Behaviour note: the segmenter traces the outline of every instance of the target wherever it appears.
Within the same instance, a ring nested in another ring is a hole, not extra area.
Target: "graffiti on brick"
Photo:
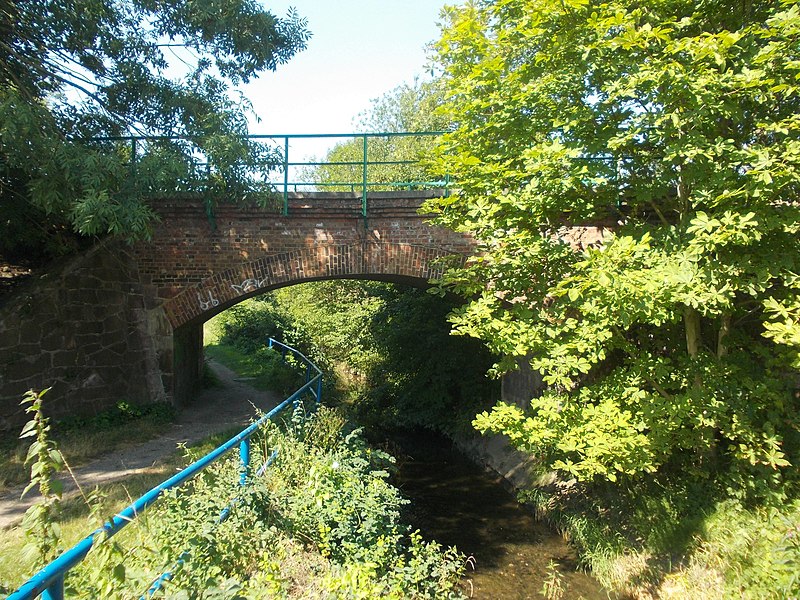
[[[246,279],[239,284],[231,284],[232,289],[238,293],[244,293],[248,292],[253,291],[262,287],[268,282],[267,278],[261,280],[253,279]]]
[[[197,295],[198,301],[202,310],[204,311],[210,309],[212,306],[215,307],[219,305],[219,300],[214,297],[212,291],[208,289],[207,293],[208,298],[207,302],[199,292]]]

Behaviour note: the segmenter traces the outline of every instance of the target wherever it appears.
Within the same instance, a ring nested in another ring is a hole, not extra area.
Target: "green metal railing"
[[[415,189],[419,190],[442,189],[447,193],[450,182],[449,177],[431,177],[423,165],[423,153],[432,148],[434,141],[445,131],[418,131],[414,132],[387,132],[312,134],[249,135],[244,138],[272,154],[268,160],[239,165],[239,175],[248,177],[250,182],[257,182],[282,195],[282,214],[288,214],[290,193],[306,190],[325,190],[348,191],[361,196],[361,212],[366,218],[368,192],[380,189]],[[202,181],[209,182],[216,171],[213,161],[209,159],[197,139],[185,136],[123,136],[117,137],[93,138],[97,142],[123,143],[129,147],[131,169],[136,170],[147,153],[148,146],[174,144],[182,156],[192,163],[191,178],[196,189],[203,189]],[[356,153],[347,160],[311,160],[298,157],[299,151],[292,148],[292,142],[339,140],[338,148],[349,140],[353,142],[350,150]],[[345,176],[322,180],[319,176],[324,168],[332,169],[340,176],[343,172]],[[404,171],[414,176],[407,177],[387,177],[387,167],[396,167],[400,174]],[[398,141],[403,139],[420,140],[416,148]]]
[[[435,138],[445,133],[444,131],[422,131],[420,132],[393,132],[326,134],[297,134],[274,136],[250,136],[254,139],[280,139],[283,143],[283,158],[282,171],[284,175],[283,186],[283,214],[288,214],[288,200],[290,191],[296,192],[308,187],[325,188],[349,188],[353,192],[360,191],[362,203],[361,211],[363,216],[367,216],[367,196],[370,189],[381,187],[393,189],[443,189],[447,192],[450,182],[447,176],[435,179],[422,177],[403,180],[381,178],[377,179],[370,177],[370,167],[376,167],[421,165],[420,157],[409,159],[386,158],[378,160],[370,159],[369,140],[389,140],[401,138]],[[359,160],[339,161],[298,161],[290,159],[290,140],[347,139],[358,140],[361,151]],[[357,167],[360,174],[360,179],[344,179],[321,182],[317,181],[303,181],[291,180],[289,171],[300,167]]]

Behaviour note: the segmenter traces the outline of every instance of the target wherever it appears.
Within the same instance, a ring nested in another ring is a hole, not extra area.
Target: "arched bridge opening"
[[[418,288],[428,288],[441,270],[440,260],[451,258],[435,248],[405,248],[397,247],[390,249],[395,252],[405,252],[408,257],[416,256],[416,268],[398,269],[396,265],[385,268],[370,268],[369,264],[357,269],[323,275],[308,275],[309,270],[302,269],[303,259],[295,253],[288,253],[272,256],[261,262],[275,267],[281,275],[238,279],[239,283],[228,283],[252,269],[253,265],[242,265],[229,270],[220,277],[212,277],[184,292],[190,299],[177,297],[171,302],[165,303],[165,312],[172,326],[172,372],[171,376],[174,400],[183,405],[192,397],[202,377],[204,362],[203,345],[203,324],[218,314],[246,300],[278,289],[315,281],[338,280],[358,280],[377,281]],[[299,267],[295,273],[287,272],[292,267]],[[334,260],[338,261],[335,254],[327,254]],[[181,311],[188,304],[190,310]]]
[[[137,245],[133,252],[149,304],[165,393],[181,404],[189,398],[202,372],[202,324],[216,314],[248,298],[279,288],[309,281],[332,279],[369,279],[422,287],[441,276],[446,261],[463,260],[472,250],[471,238],[431,225],[420,211],[424,201],[442,193],[437,191],[371,192],[367,217],[362,213],[362,198],[356,193],[317,193],[291,194],[286,215],[259,207],[221,206],[216,211],[213,228],[200,201],[166,201],[153,205],[161,218],[152,239]]]

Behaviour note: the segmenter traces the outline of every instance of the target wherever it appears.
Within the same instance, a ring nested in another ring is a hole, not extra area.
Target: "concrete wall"
[[[507,402],[515,404],[525,409],[529,408],[531,398],[539,396],[545,388],[540,374],[532,369],[528,361],[523,359],[517,361],[518,369],[508,373],[501,378],[501,399]]]
[[[501,476],[510,487],[516,490],[522,490],[535,485],[542,485],[553,480],[554,474],[541,475],[540,461],[533,455],[515,449],[504,435],[493,434],[488,435],[465,437],[454,440],[457,446],[475,461]],[[503,376],[501,383],[501,399],[506,402],[515,404],[525,409],[529,408],[531,398],[541,395],[545,387],[540,374],[532,370],[527,360],[521,359],[518,363],[518,369]]]

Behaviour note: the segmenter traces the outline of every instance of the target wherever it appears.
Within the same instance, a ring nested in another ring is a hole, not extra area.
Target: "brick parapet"
[[[134,250],[142,282],[150,293],[150,307],[163,306],[173,327],[200,318],[205,318],[255,293],[280,286],[315,279],[344,277],[399,278],[426,281],[441,274],[438,260],[447,255],[466,255],[472,249],[472,239],[430,224],[426,215],[419,214],[422,203],[436,192],[370,193],[366,220],[361,213],[361,196],[349,192],[290,194],[288,215],[283,215],[274,207],[219,205],[214,212],[214,229],[201,200],[186,199],[157,202],[152,204],[160,219],[151,240],[137,244]]]

